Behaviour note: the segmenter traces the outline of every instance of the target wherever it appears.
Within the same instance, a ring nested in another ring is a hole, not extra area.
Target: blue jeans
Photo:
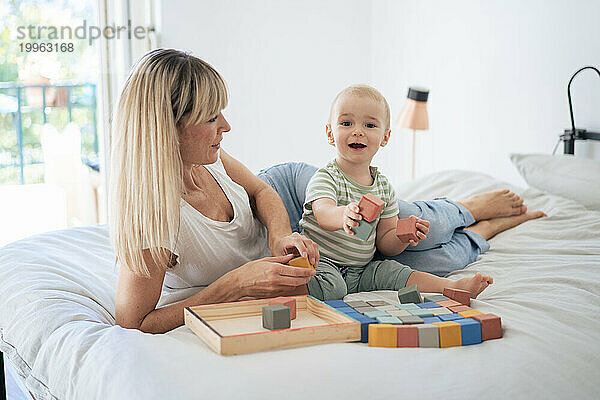
[[[375,260],[388,259],[393,259],[416,270],[427,272],[440,276],[444,276],[453,271],[458,270],[475,261],[478,255],[483,253],[489,249],[489,245],[486,240],[476,233],[462,229],[473,224],[475,220],[469,211],[462,206],[450,200],[444,199],[438,199],[429,201],[417,201],[410,203],[398,199],[399,211],[398,218],[406,218],[413,215],[431,222],[430,230],[425,241],[420,242],[416,247],[409,246],[405,251],[395,256],[387,257],[377,252],[375,256]],[[316,171],[316,167],[304,163],[290,162],[271,167],[263,170],[257,176],[272,186],[278,193],[282,199],[288,213],[293,232],[300,232],[299,221],[302,216],[306,188],[310,179]]]

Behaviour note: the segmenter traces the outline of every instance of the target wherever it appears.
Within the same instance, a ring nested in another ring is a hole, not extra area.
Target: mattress
[[[114,326],[115,291],[118,273],[105,225],[76,228],[37,235],[0,248],[0,347],[37,399],[162,399],[199,398],[222,399],[307,398],[374,399],[414,397],[423,398],[599,398],[600,370],[600,212],[589,211],[576,202],[529,188],[514,188],[485,175],[466,171],[444,171],[397,188],[399,196],[410,201],[445,196],[455,199],[489,190],[509,187],[523,196],[530,209],[543,209],[549,217],[524,223],[489,240],[492,248],[463,270],[449,275],[454,280],[480,272],[494,276],[495,282],[472,302],[474,308],[502,316],[504,337],[477,345],[445,349],[407,348],[400,349],[372,348],[360,343],[329,344],[227,357],[216,354],[185,326],[159,336]],[[394,298],[395,292],[372,292],[375,297]]]

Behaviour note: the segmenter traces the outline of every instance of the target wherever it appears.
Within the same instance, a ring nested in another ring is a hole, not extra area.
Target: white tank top
[[[268,245],[266,228],[253,215],[247,194],[243,187],[234,182],[226,173],[219,154],[217,162],[205,166],[221,187],[233,207],[234,217],[230,222],[215,221],[205,216],[181,198],[180,221],[180,229],[176,247],[171,251],[179,256],[175,267],[167,269],[163,285],[163,292],[159,302],[159,306],[177,301],[188,296],[192,287],[196,291],[209,285],[226,273],[250,261],[271,255]]]

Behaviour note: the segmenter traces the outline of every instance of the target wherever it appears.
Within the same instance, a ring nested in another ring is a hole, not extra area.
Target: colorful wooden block
[[[462,343],[461,338],[461,325],[453,321],[447,321],[443,322],[439,322],[432,324],[438,326],[439,330],[439,337],[440,347],[443,348],[458,346],[461,346]]]
[[[482,339],[481,330],[481,324],[477,321],[471,318],[453,321],[461,325],[461,341],[462,345],[469,345],[481,343]]]
[[[401,304],[410,303],[422,303],[422,298],[416,284],[415,284],[398,290],[398,298]]]
[[[262,324],[264,328],[271,330],[285,329],[290,328],[291,324],[290,312],[290,308],[279,304],[266,306],[262,308]]]
[[[350,307],[354,308],[354,309],[362,307],[369,307],[369,305],[367,302],[363,301],[349,301],[345,303]]]
[[[370,311],[374,311],[378,310],[374,307],[368,306],[366,307],[359,307],[354,310],[360,313],[363,314]]]
[[[390,305],[388,302],[379,300],[375,300],[371,301],[367,301],[368,305],[372,306],[373,307],[378,307],[383,306]]]
[[[411,216],[410,218],[406,219],[398,219],[396,229],[396,234],[400,241],[407,244],[411,240],[417,241],[418,239],[417,232],[418,230],[416,226],[416,218]]]
[[[422,325],[415,325],[418,330],[419,347],[434,348],[440,348],[439,339],[439,327],[435,325],[431,324],[424,324]]]
[[[433,316],[435,317],[421,317],[423,320],[424,324],[431,324],[435,322],[443,322],[440,318]]]
[[[460,306],[453,306],[447,307],[448,309],[454,313],[462,312],[465,311],[469,311],[473,309],[468,306],[462,305],[458,305]]]
[[[429,309],[434,315],[435,316],[451,314],[453,313],[448,309],[444,307],[439,307],[441,308],[435,308]]]
[[[289,261],[288,264],[289,266],[306,268],[315,269],[313,265],[311,264],[310,263],[308,259],[304,257],[296,257]]]
[[[438,308],[439,306],[437,303],[433,302],[423,302],[425,303],[421,303],[415,304],[419,307],[425,309]]]
[[[359,226],[355,227],[351,227],[351,229],[354,233],[354,236],[364,241],[368,240],[374,232],[377,225],[376,222],[378,221],[369,222],[363,219],[358,221]]]
[[[417,316],[411,315],[407,316],[402,316],[398,317],[402,322],[403,324],[410,325],[417,324],[421,324],[423,323],[423,319]]]
[[[408,310],[411,314],[422,318],[423,317],[433,317],[434,315],[430,310],[426,309],[419,309],[417,310]]]
[[[365,316],[369,318],[374,318],[384,316],[390,316],[387,312],[379,310],[374,310],[376,311],[372,311],[364,313]]]
[[[397,347],[419,347],[419,331],[416,325],[404,325],[400,326],[397,326]]]
[[[378,310],[387,311],[394,310],[398,310],[398,308],[393,305],[389,304],[384,306],[380,306],[374,307]]]
[[[398,325],[402,324],[402,322],[398,317],[392,316],[378,316],[380,317],[376,317],[377,322],[383,324],[389,324]]]
[[[392,310],[386,311],[389,315],[397,317],[405,316],[409,316],[412,315],[409,311],[405,310],[395,309],[397,310]]]
[[[269,305],[280,304],[286,306],[290,308],[290,317],[293,321],[296,317],[296,301],[294,298],[286,297],[278,297],[273,299],[268,302]]]
[[[397,328],[395,325],[385,324],[370,324],[368,328],[369,329],[368,336],[368,340],[369,346],[374,347],[397,347]]]
[[[406,303],[404,304],[398,304],[394,306],[398,308],[399,309],[403,310],[420,309],[415,303]]]
[[[347,304],[342,300],[329,300],[323,302],[334,308],[347,307]]]
[[[468,318],[472,317],[476,315],[480,315],[484,314],[480,311],[475,309],[472,309],[468,311],[458,312],[459,316],[460,315],[464,318]]]
[[[458,306],[462,304],[454,300],[446,300],[444,301],[440,301],[436,302],[439,306],[443,307]]]
[[[439,318],[443,321],[450,321],[464,318],[458,314],[452,313],[453,314],[439,315],[438,318]]]
[[[361,340],[359,340],[363,343],[368,343],[369,331],[369,326],[372,324],[377,324],[377,320],[366,318],[364,318],[358,321],[361,323]]]
[[[434,295],[429,295],[423,296],[425,302],[437,302],[441,301],[450,300],[449,298],[440,294],[432,294]]]
[[[469,306],[470,304],[470,293],[467,291],[457,289],[449,288],[444,288],[443,293],[443,295],[464,305]]]
[[[356,311],[355,309],[345,306],[347,307],[340,307],[336,308],[337,311],[346,314],[351,313],[355,313]]]
[[[481,324],[482,339],[483,341],[487,340],[500,338],[502,337],[502,333],[501,318],[495,314],[487,313],[489,314],[484,314],[472,316],[471,318],[477,321]]]
[[[378,197],[370,193],[368,193],[362,197],[358,204],[359,208],[359,212],[365,220],[369,222],[373,222],[380,214],[383,210],[386,203]]]

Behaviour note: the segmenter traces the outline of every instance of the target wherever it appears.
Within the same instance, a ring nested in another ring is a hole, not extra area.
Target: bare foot
[[[534,219],[547,216],[544,212],[537,210],[539,211],[530,211],[520,215],[508,217],[502,217],[484,220],[465,228],[465,230],[469,230],[478,234],[486,240],[488,240],[499,233],[519,225],[524,222]]]
[[[462,205],[470,211],[476,221],[485,220],[493,218],[524,214],[528,210],[523,204],[523,200],[517,195],[507,189],[503,189],[474,195],[457,203]]]
[[[478,272],[473,277],[465,278],[459,280],[455,282],[453,286],[455,289],[459,289],[467,291],[471,294],[471,298],[475,298],[486,288],[493,283],[493,278],[487,275],[484,275]]]

